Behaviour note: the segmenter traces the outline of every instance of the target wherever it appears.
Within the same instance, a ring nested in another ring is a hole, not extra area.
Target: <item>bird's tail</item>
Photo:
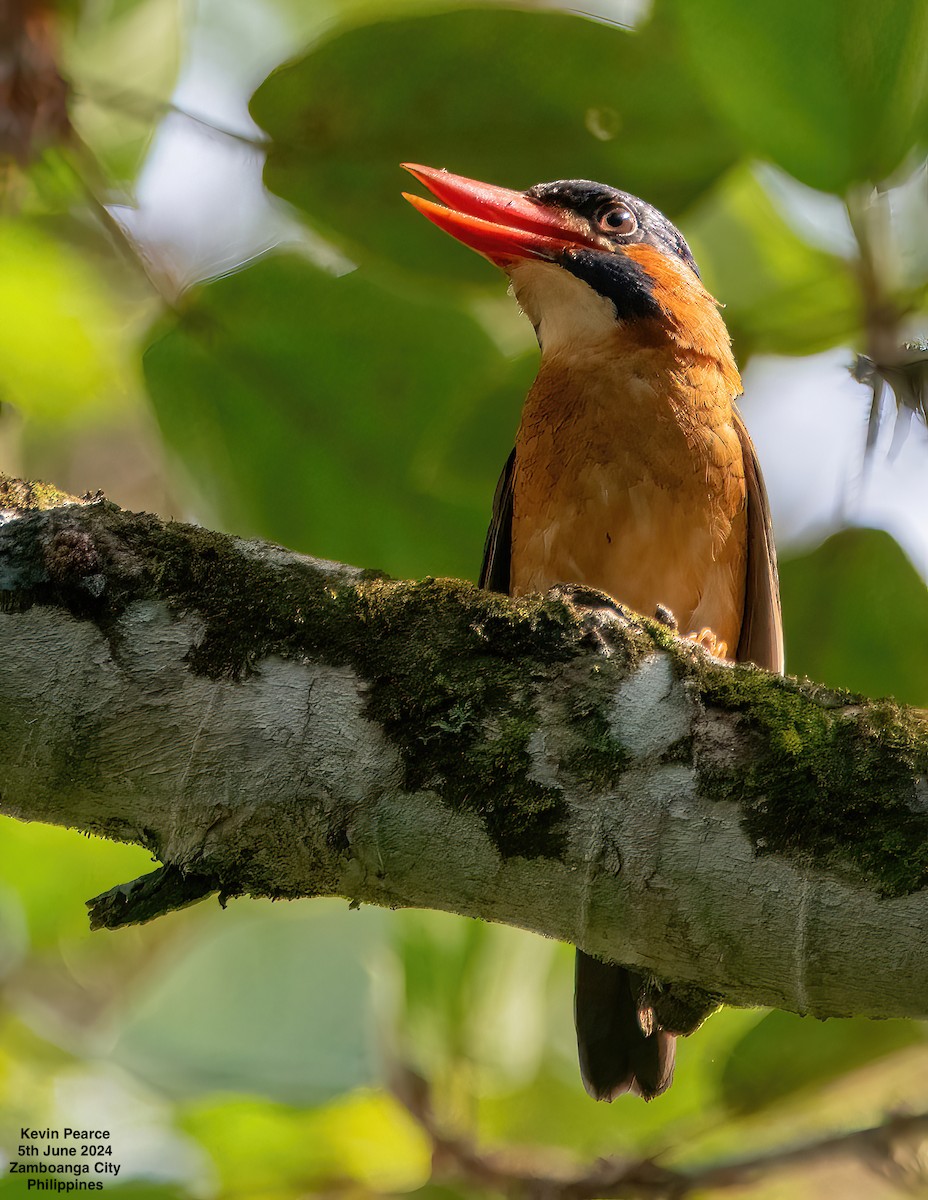
[[[621,966],[601,962],[578,950],[576,954],[575,999],[575,1017],[581,1073],[586,1090],[596,1099],[609,1102],[628,1090],[648,1101],[664,1092],[673,1081],[675,1036],[656,1026],[653,1010],[648,1002],[646,984],[642,976]]]

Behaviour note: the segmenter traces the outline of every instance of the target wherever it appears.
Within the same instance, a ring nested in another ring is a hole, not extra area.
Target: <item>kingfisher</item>
[[[497,486],[479,585],[515,596],[545,591],[557,585],[578,585],[602,591],[639,613],[660,616],[718,657],[783,672],[783,640],[776,559],[768,500],[754,448],[735,402],[743,390],[728,331],[681,232],[657,209],[633,195],[590,180],[558,180],[515,191],[420,165],[403,164],[439,202],[403,193],[420,214],[507,273],[515,299],[535,329],[541,355],[538,374],[526,398],[513,449]],[[631,966],[602,961],[576,950],[575,1015],[581,1074],[589,1095],[607,1102],[628,1091],[650,1101],[671,1086],[676,1032],[659,1025],[653,1006],[655,982]]]

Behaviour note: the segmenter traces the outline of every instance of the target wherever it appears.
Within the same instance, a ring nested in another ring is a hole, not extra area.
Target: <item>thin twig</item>
[[[428,1082],[406,1066],[393,1071],[392,1091],[430,1139],[434,1176],[488,1186],[514,1200],[681,1200],[695,1192],[718,1191],[741,1186],[784,1170],[827,1164],[839,1159],[856,1159],[872,1170],[907,1175],[911,1182],[912,1170],[903,1166],[901,1150],[916,1149],[928,1136],[928,1113],[892,1116],[881,1125],[690,1171],[666,1168],[653,1159],[599,1159],[579,1172],[558,1171],[548,1152],[537,1151],[538,1170],[526,1170],[513,1164],[511,1152],[479,1152],[469,1137],[449,1134],[435,1117]],[[909,1163],[918,1161],[917,1153],[909,1154]]]

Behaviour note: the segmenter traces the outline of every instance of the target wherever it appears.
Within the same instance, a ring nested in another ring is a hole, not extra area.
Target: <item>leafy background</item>
[[[681,224],[724,311],[746,376],[746,412],[768,475],[780,541],[789,669],[825,681],[928,706],[928,448],[924,428],[884,395],[864,454],[873,395],[846,370],[860,351],[883,363],[901,341],[925,335],[928,303],[928,4],[923,0],[786,0],[765,7],[728,0],[655,0],[653,7],[604,0],[590,16],[547,5],[465,7],[434,0],[108,0],[72,0],[50,10],[54,50],[70,83],[74,141],[42,147],[4,172],[0,235],[0,466],[81,492],[102,487],[116,501],[403,575],[475,575],[492,491],[536,363],[531,336],[492,268],[427,225],[398,198],[407,158],[516,187],[569,174],[603,179],[644,195]],[[109,1190],[127,1199],[411,1195],[446,1200],[503,1192],[504,1182],[477,1182],[447,1148],[437,1156],[417,1079],[428,1081],[433,1124],[527,1169],[556,1174],[602,1155],[651,1157],[680,1168],[764,1152],[928,1108],[928,1042],[916,1022],[815,1022],[776,1012],[726,1010],[680,1046],[677,1083],[659,1102],[594,1106],[578,1083],[570,1015],[571,950],[524,934],[432,913],[351,912],[336,902],[206,904],[140,929],[88,935],[82,901],[151,867],[143,852],[5,819],[0,826],[0,1153],[15,1157],[21,1124],[108,1126],[124,1170]],[[925,1185],[917,1155],[878,1176],[856,1160],[790,1169],[775,1162],[731,1195],[881,1197]],[[915,408],[923,381],[915,351],[904,402]],[[22,1194],[5,1174],[0,1196]]]

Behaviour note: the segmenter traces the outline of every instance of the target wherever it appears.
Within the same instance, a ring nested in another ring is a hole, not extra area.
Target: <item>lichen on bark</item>
[[[758,853],[788,855],[856,878],[886,897],[902,896],[928,887],[928,807],[922,794],[928,774],[928,724],[925,716],[889,700],[871,702],[860,696],[777,677],[748,666],[709,671],[697,659],[686,662],[704,707],[737,714],[743,741],[733,762],[701,761],[698,780],[704,793],[740,804],[743,825]]]

